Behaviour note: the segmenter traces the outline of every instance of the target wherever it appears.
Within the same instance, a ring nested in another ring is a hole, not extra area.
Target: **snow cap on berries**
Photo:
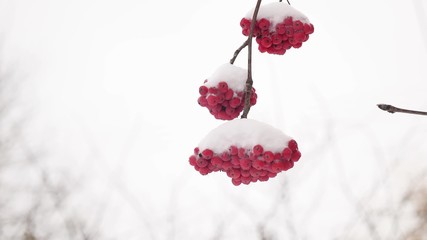
[[[247,70],[229,63],[228,63],[221,65],[212,75],[212,76],[208,78],[204,85],[209,88],[210,87],[216,87],[219,83],[224,81],[228,84],[228,88],[232,89],[235,92],[239,92],[244,91],[245,85],[245,83],[247,79]]]
[[[266,149],[276,152],[281,152],[292,138],[286,135],[280,130],[273,127],[265,123],[250,119],[235,119],[225,123],[214,129],[199,143],[199,149],[210,149],[218,153],[224,152],[232,145],[243,148],[248,148],[252,149],[254,145],[261,144]]]
[[[288,4],[283,2],[275,2],[267,4],[261,6],[257,15],[257,20],[264,19],[262,18],[269,20],[271,24],[270,26],[274,26],[279,23],[283,21],[286,17],[292,17],[294,21],[298,20],[304,23],[310,23],[309,19],[302,13]],[[255,9],[251,9],[246,15],[246,19],[252,19],[254,10]]]

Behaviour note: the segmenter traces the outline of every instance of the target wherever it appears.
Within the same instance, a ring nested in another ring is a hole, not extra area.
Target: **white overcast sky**
[[[102,200],[105,192],[120,192],[120,187],[126,188],[140,204],[139,212],[149,220],[142,228],[132,209],[124,210],[122,200],[112,201],[111,208],[121,213],[118,218],[135,239],[150,236],[155,239],[167,239],[161,230],[170,223],[165,220],[173,211],[176,216],[176,239],[208,239],[223,219],[229,219],[224,239],[255,239],[254,228],[275,202],[281,183],[286,180],[289,186],[289,206],[279,206],[278,221],[286,221],[286,216],[293,215],[297,237],[311,239],[329,239],[340,234],[348,218],[354,217],[357,211],[349,200],[347,189],[358,199],[364,197],[398,158],[405,161],[387,184],[405,186],[404,180],[413,174],[427,157],[427,127],[423,116],[393,115],[377,110],[376,103],[389,103],[400,107],[427,110],[427,4],[421,0],[404,1],[390,0],[367,1],[314,0],[291,1],[292,5],[306,15],[315,26],[315,32],[300,49],[292,49],[282,57],[255,53],[253,63],[254,84],[258,94],[258,101],[248,116],[279,128],[299,142],[303,158],[292,170],[266,184],[252,184],[247,187],[234,188],[226,176],[218,174],[208,177],[199,176],[186,162],[192,150],[209,131],[221,123],[197,104],[198,87],[219,66],[229,60],[244,40],[239,24],[240,20],[255,4],[255,0],[183,1],[77,0],[73,1],[43,0],[0,0],[0,31],[3,49],[4,68],[10,67],[16,71],[23,72],[26,104],[31,107],[32,122],[31,134],[34,145],[49,147],[50,165],[67,168],[86,176],[88,197]],[[272,231],[283,237],[288,235],[275,222],[271,224]],[[246,54],[242,53],[235,64],[246,68]],[[380,203],[391,199],[378,197]]]

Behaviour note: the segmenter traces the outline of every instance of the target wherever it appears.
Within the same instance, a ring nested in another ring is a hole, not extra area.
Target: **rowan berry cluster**
[[[206,107],[209,111],[216,119],[227,120],[231,120],[237,118],[240,114],[244,107],[245,91],[240,91],[236,92],[229,88],[227,82],[223,81],[217,84],[217,86],[208,87],[203,84],[199,89],[200,97],[198,98],[198,102],[202,107]],[[250,99],[250,104],[251,106],[255,105],[257,100],[257,96],[254,88],[252,88],[252,93]]]
[[[285,18],[281,23],[273,24],[267,19],[263,18],[256,21],[256,23],[253,34],[258,44],[258,48],[261,53],[266,52],[270,54],[275,54],[282,55],[291,48],[298,48],[302,46],[302,43],[309,39],[309,35],[314,32],[314,26],[310,23],[305,23],[299,20],[295,20],[290,16]],[[240,23],[243,35],[249,36],[251,23],[251,19],[243,18]]]
[[[251,182],[266,181],[270,178],[274,178],[278,173],[288,170],[294,166],[294,162],[296,162],[300,159],[301,155],[298,149],[298,146],[295,140],[290,140],[287,145],[282,151],[276,152],[265,149],[260,143],[250,148],[240,147],[233,145],[226,151],[217,154],[210,149],[203,149],[195,148],[194,153],[189,159],[189,163],[202,175],[206,175],[212,172],[216,172],[220,171],[224,172],[232,179],[232,183],[237,186],[241,184],[250,184]]]

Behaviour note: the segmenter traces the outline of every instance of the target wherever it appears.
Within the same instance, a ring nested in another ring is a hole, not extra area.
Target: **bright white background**
[[[291,5],[307,15],[315,27],[315,32],[300,49],[291,49],[283,57],[254,53],[254,84],[258,94],[258,103],[251,110],[248,117],[274,125],[298,141],[303,157],[293,169],[267,182],[234,187],[224,174],[213,174],[203,177],[189,166],[188,158],[199,141],[212,129],[222,123],[197,104],[198,88],[216,68],[230,59],[233,53],[245,40],[239,25],[240,20],[257,1],[241,0],[199,1],[186,0],[142,1],[85,0],[67,1],[13,1],[1,0],[0,5],[0,30],[3,47],[3,68],[11,68],[24,74],[22,104],[28,111],[29,123],[28,138],[33,148],[44,148],[46,168],[72,175],[79,188],[74,207],[96,221],[102,232],[112,239],[213,239],[217,233],[220,239],[258,239],[258,227],[262,226],[277,239],[329,239],[345,237],[359,239],[367,234],[365,212],[386,206],[395,207],[413,177],[426,167],[427,153],[427,127],[425,117],[382,112],[375,105],[379,103],[389,103],[399,107],[427,110],[427,4],[421,0],[405,1],[390,0],[364,1],[291,1]],[[380,237],[399,237],[400,229],[392,231],[379,219],[373,219],[379,226]],[[237,61],[237,66],[246,67],[246,53],[242,52]]]

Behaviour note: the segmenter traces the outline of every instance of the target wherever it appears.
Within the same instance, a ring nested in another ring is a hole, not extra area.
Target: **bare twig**
[[[252,91],[253,80],[252,79],[252,39],[255,27],[257,16],[262,0],[257,0],[257,3],[255,8],[254,11],[251,23],[250,31],[247,42],[248,42],[248,77],[246,82],[245,93],[245,98],[243,114],[242,114],[241,118],[247,118],[248,113],[250,109],[250,99]]]
[[[291,5],[289,1],[290,0],[287,0],[287,2],[290,6]],[[282,0],[279,0],[279,2],[282,2]]]
[[[390,113],[394,113],[397,112],[410,114],[423,115],[427,115],[427,112],[422,111],[418,111],[405,109],[395,107],[391,105],[385,104],[377,104],[378,107],[382,110],[386,111]]]
[[[231,60],[230,59],[230,64],[234,64],[235,61],[241,50],[245,48],[248,44],[248,40],[250,39],[247,40],[235,51],[233,56]]]

